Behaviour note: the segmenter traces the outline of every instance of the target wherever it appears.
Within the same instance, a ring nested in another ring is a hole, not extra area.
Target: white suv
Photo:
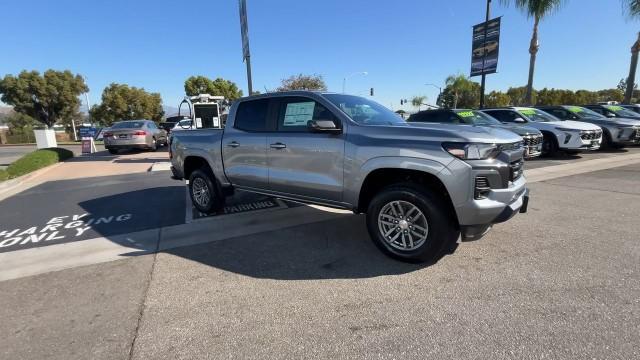
[[[549,156],[555,154],[559,149],[570,153],[574,153],[586,150],[596,150],[600,148],[602,141],[602,129],[596,125],[584,122],[559,119],[543,111],[534,108],[522,107],[509,107],[511,108],[489,109],[482,110],[482,111],[504,123],[525,125],[540,130],[543,134],[543,154]]]

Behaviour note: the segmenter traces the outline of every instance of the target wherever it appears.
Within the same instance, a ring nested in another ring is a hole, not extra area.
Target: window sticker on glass
[[[575,106],[571,106],[570,108],[569,106],[569,111],[573,112],[574,113],[578,113],[583,112],[583,109],[579,107]]]
[[[611,106],[604,106],[611,111],[619,111],[623,110],[623,107],[619,106],[613,106],[609,105]]]
[[[522,109],[524,110],[520,110],[520,114],[521,113],[525,115],[534,115],[536,114],[535,110],[531,109]]]
[[[195,120],[197,130],[198,129],[202,128],[202,120],[201,118],[196,118]]]
[[[459,112],[456,114],[462,117],[474,117],[474,113],[471,111],[461,111],[463,112]]]
[[[313,119],[314,109],[316,103],[312,101],[310,102],[289,103],[286,108],[283,126],[306,126],[308,121]]]

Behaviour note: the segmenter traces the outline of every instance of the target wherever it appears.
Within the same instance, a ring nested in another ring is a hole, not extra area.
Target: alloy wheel
[[[411,203],[406,201],[392,201],[383,206],[378,215],[378,226],[380,233],[388,245],[398,250],[407,251],[415,250],[424,244],[427,239],[429,228],[427,219],[423,212],[417,207]]]

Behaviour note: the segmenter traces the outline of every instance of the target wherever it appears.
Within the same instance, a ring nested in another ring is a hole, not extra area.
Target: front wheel
[[[547,157],[551,157],[556,155],[559,149],[559,145],[558,144],[557,139],[554,135],[548,134],[545,133],[543,136],[542,155]]]
[[[214,183],[213,176],[207,171],[199,169],[192,172],[189,178],[189,191],[192,202],[196,209],[203,213],[208,214],[214,213],[222,208],[224,204],[224,198],[219,195]]]
[[[386,254],[399,260],[411,262],[424,262],[436,260],[450,242],[456,240],[459,233],[455,226],[454,221],[446,206],[439,196],[412,184],[389,186],[374,197],[370,202],[367,213],[367,225],[370,236],[376,246]]]

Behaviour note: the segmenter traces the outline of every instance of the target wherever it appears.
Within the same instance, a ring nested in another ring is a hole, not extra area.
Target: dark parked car
[[[438,109],[436,110],[429,110],[423,111],[413,114],[408,118],[407,122],[418,122],[439,123],[469,125],[483,126],[508,130],[513,132],[522,137],[525,145],[525,158],[533,158],[541,155],[543,136],[541,132],[535,128],[513,124],[504,124],[492,117],[479,111],[464,109]]]
[[[634,112],[639,114],[640,116],[640,104],[632,104],[628,105],[619,105],[626,109]]]
[[[608,117],[587,108],[578,106],[541,106],[537,108],[563,120],[573,120],[591,123],[600,126],[603,130],[602,148],[613,147],[622,147],[629,145],[640,143],[640,119],[632,119],[613,117]]]
[[[625,108],[619,105],[603,105],[598,104],[594,105],[585,105],[585,107],[609,118],[624,118],[635,119],[640,118],[640,114],[633,111]]]

